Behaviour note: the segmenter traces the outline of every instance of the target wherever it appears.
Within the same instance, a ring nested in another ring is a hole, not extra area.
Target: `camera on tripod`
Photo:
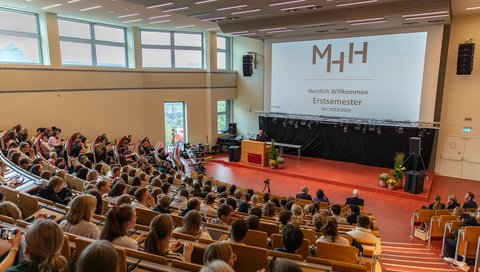
[[[270,180],[268,178],[264,181],[264,184],[267,184],[265,185],[270,184]]]
[[[264,182],[264,185],[263,192],[265,192],[266,188],[270,194],[270,179],[267,178]]]

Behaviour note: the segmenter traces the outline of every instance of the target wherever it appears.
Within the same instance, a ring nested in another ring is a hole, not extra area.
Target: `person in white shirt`
[[[346,233],[356,239],[360,244],[364,243],[373,244],[374,246],[374,254],[379,255],[381,252],[381,239],[372,234],[372,230],[370,228],[370,218],[367,216],[363,215],[359,215],[357,218],[357,225],[354,230],[348,232]],[[367,246],[363,246],[364,248]]]
[[[139,245],[145,241],[147,234],[145,233],[141,234],[137,239],[133,239],[128,236],[128,231],[134,227],[136,223],[137,216],[135,210],[129,205],[123,205],[119,207],[117,206],[112,207],[106,216],[105,225],[100,234],[100,239],[107,240],[111,242],[116,245],[136,250],[138,250]]]
[[[72,201],[70,209],[66,215],[65,219],[60,224],[60,226],[65,232],[73,234],[92,239],[99,239],[100,235],[100,231],[96,224],[91,222],[96,208],[97,199],[91,195],[85,194],[77,197]]]
[[[332,205],[330,209],[331,209],[332,217],[338,222],[336,223],[343,224],[348,224],[347,218],[340,216],[341,212],[341,207],[337,204],[333,204],[335,205]]]
[[[185,216],[183,222],[183,226],[175,228],[173,231],[175,233],[179,233],[184,234],[191,235],[197,238],[212,240],[212,239],[208,232],[203,230],[201,226],[202,222],[202,217],[200,212],[196,210],[190,210]]]
[[[180,189],[177,196],[174,199],[171,203],[170,206],[176,208],[181,211],[182,211],[187,208],[188,198],[189,194],[187,189]]]
[[[350,243],[348,239],[339,235],[337,227],[337,221],[334,217],[331,217],[327,218],[326,223],[322,228],[323,235],[316,240],[316,243],[322,242],[327,243],[333,243],[341,245],[350,246]]]
[[[54,131],[48,140],[48,144],[49,146],[54,148],[58,147],[62,145],[62,143],[57,132],[55,131]]]
[[[211,192],[207,194],[207,195],[205,198],[205,203],[201,204],[200,208],[200,212],[205,215],[214,216],[216,216],[217,212],[217,211],[213,206],[215,202],[215,197],[216,199],[215,193]]]
[[[150,209],[155,206],[155,201],[154,199],[149,192],[147,188],[140,188],[135,191],[134,196],[136,200],[136,201],[132,203],[132,207],[136,209],[139,208],[146,209]]]

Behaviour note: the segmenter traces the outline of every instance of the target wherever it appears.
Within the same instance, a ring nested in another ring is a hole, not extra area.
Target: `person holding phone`
[[[8,253],[0,264],[0,271],[4,271],[8,268],[12,266],[16,258],[20,245],[22,239],[22,235],[20,230],[16,229],[12,229],[12,236],[10,240],[7,242],[9,243],[11,247],[8,251]]]

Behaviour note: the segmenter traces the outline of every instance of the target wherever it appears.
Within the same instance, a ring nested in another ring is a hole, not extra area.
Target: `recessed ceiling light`
[[[211,18],[203,19],[200,21],[212,21],[225,19],[227,17],[214,17],[216,18]]]
[[[193,27],[196,25],[185,25],[183,26],[179,26],[175,27],[176,29],[187,28]]]
[[[236,35],[240,36],[245,36],[256,35],[256,33],[243,33],[239,34]]]
[[[198,5],[199,4],[203,4],[212,2],[216,2],[218,0],[202,0],[204,1],[199,1],[194,3]]]
[[[448,14],[443,14],[441,15],[436,15],[428,16],[414,17],[404,18],[404,20],[414,20],[425,19],[436,18],[443,17],[447,17],[450,15]]]
[[[275,6],[286,5],[296,3],[304,2],[307,0],[295,0],[291,1],[282,2],[272,3],[268,5],[270,6]]]
[[[125,18],[140,15],[137,13],[133,13],[135,14],[130,14],[118,16],[117,18]]]
[[[60,6],[62,5],[60,2],[59,4],[50,5],[50,6],[43,7],[40,9],[44,10]]]
[[[151,22],[148,24],[156,24],[169,22],[172,20],[160,20],[162,21],[157,21]]]
[[[233,9],[238,9],[249,6],[246,4],[241,4],[243,5],[230,6],[216,9],[218,10],[216,11],[221,11]]]
[[[475,6],[477,7],[469,7],[465,9],[467,10],[473,10],[480,9],[480,6]]]
[[[252,10],[247,10],[235,12],[230,13],[233,15],[242,14],[249,13],[258,12],[262,10],[260,9],[256,9]]]
[[[266,32],[269,34],[275,33],[290,32],[294,30],[291,29],[287,29],[283,30],[279,30]]]
[[[375,21],[384,20],[384,18],[383,17],[380,17],[376,18],[370,18],[366,19],[352,20],[346,21],[346,23],[358,23],[362,22]]]
[[[225,33],[226,34],[232,35],[236,35],[244,33],[248,33],[248,31],[239,31],[235,32]]]
[[[72,0],[67,2],[68,4],[78,2],[82,0]]]
[[[207,31],[213,31],[220,30],[220,28],[216,27],[218,28],[208,28]]]
[[[95,6],[87,8],[82,9],[79,11],[85,11],[101,8],[102,7],[100,4],[99,6]]]
[[[285,8],[281,9],[282,11],[286,11],[299,9],[308,8],[315,7],[316,5],[314,4],[309,5],[300,6]]]
[[[412,17],[427,16],[431,15],[444,14],[449,13],[449,11],[441,11],[437,12],[433,12],[425,13],[414,14],[402,15],[402,17]]]
[[[182,10],[188,9],[191,7],[187,6],[183,6],[185,7],[180,7],[174,8],[163,10],[163,12],[170,12]]]
[[[385,20],[380,20],[382,21],[376,21],[362,22],[354,23],[350,24],[353,26],[358,25],[375,24],[384,23],[388,22]]]
[[[165,14],[167,15],[162,15],[150,17],[147,19],[154,19],[163,18],[171,16],[171,14]]]
[[[258,30],[262,32],[277,30],[283,30],[287,28],[285,27],[279,27],[277,28],[262,29]]]
[[[142,21],[142,19],[133,19],[135,20],[124,21],[121,23],[128,23]]]
[[[358,5],[370,3],[378,2],[378,0],[368,0],[366,1],[353,2],[349,3],[338,4],[335,6],[340,7],[349,6]]]
[[[148,9],[152,9],[154,8],[161,7],[171,5],[175,4],[173,3],[175,2],[168,2],[166,3],[158,4],[150,6],[145,7]]]

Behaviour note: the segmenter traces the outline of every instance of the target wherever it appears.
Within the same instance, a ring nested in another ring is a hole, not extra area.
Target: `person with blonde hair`
[[[83,250],[79,257],[77,264],[76,272],[117,272],[119,268],[119,257],[117,251],[114,247],[109,241],[104,240],[100,240],[92,243]]]
[[[95,170],[89,170],[87,175],[86,180],[88,182],[92,182],[96,184],[96,183],[98,179],[98,172]]]
[[[231,267],[225,262],[221,260],[216,260],[210,263],[206,266],[201,269],[200,272],[235,272],[232,267]]]
[[[7,171],[7,166],[5,162],[1,161],[0,162],[0,184],[5,184],[4,176],[6,171]]]
[[[293,204],[291,208],[292,215],[291,220],[293,222],[295,222],[299,224],[303,224],[303,212],[301,206],[300,206],[297,204]]]
[[[447,209],[452,210],[459,206],[460,206],[460,202],[459,204],[455,195],[449,195],[447,201]]]
[[[54,222],[50,220],[38,219],[29,227],[25,235],[25,240],[24,249],[25,259],[17,265],[5,270],[8,272],[24,272],[26,271],[53,272],[68,271],[68,262],[66,258],[59,254],[63,244],[64,238],[64,234],[61,228]]]
[[[231,267],[233,267],[235,262],[237,258],[233,251],[231,246],[229,243],[223,242],[215,242],[209,245],[208,245],[205,251],[203,261],[203,265],[207,265],[217,260],[221,260],[228,264]]]
[[[435,210],[441,210],[445,209],[445,204],[441,203],[441,197],[439,195],[435,195],[434,198],[434,202],[428,205],[428,209]]]
[[[67,213],[64,220],[60,223],[60,227],[66,232],[80,236],[92,239],[99,239],[100,235],[100,231],[98,227],[92,221],[93,215],[95,212],[97,201],[96,197],[88,194],[84,194],[77,197],[72,201],[70,210]]]
[[[148,233],[145,243],[145,252],[162,256],[166,258],[170,261],[174,260],[190,262],[193,249],[193,244],[189,242],[182,243],[181,241],[177,240],[170,244],[170,240],[172,237],[173,231],[173,221],[171,216],[167,214],[160,214],[153,218],[150,225],[150,230]],[[183,255],[175,252],[180,249],[183,244]]]
[[[199,238],[212,240],[212,239],[208,232],[207,232],[200,228],[202,223],[202,216],[200,212],[196,210],[190,210],[185,216],[183,221],[183,225],[182,227],[178,227],[173,230],[174,233],[178,233],[190,235],[194,236]]]
[[[20,210],[15,203],[9,201],[5,201],[0,203],[0,214],[6,216],[13,218],[14,220],[21,219],[22,219],[22,214]]]

